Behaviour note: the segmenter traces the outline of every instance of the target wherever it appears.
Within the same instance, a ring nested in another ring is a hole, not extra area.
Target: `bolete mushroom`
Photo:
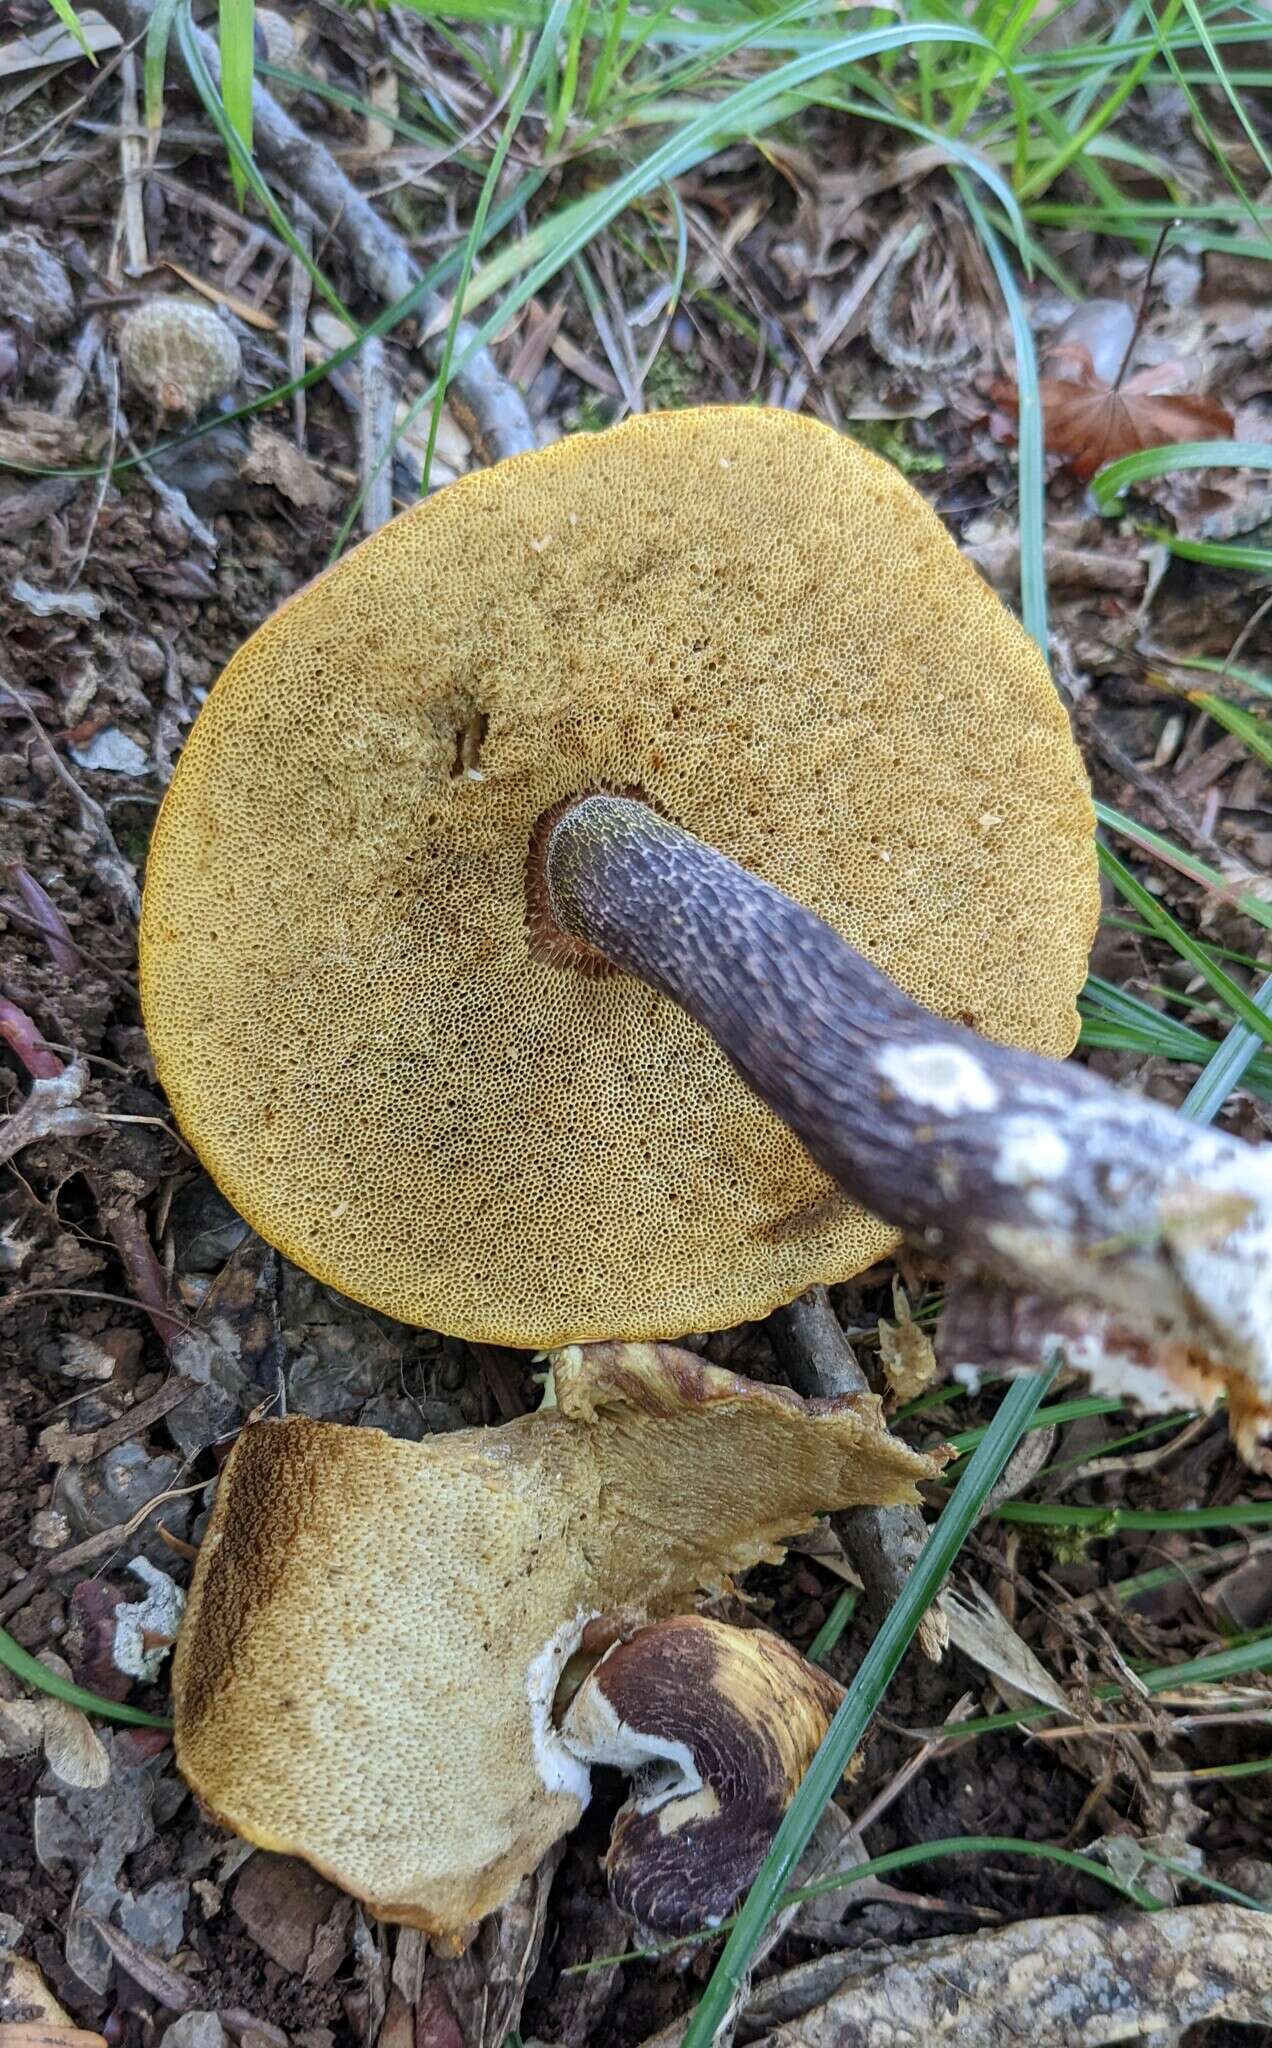
[[[603,960],[575,856],[611,816],[638,815],[697,837],[816,913],[922,1003],[991,1037],[1059,1056],[1069,1051],[1098,906],[1091,809],[1081,761],[1042,657],[895,469],[817,422],[774,410],[723,408],[649,416],[472,474],[390,524],[282,607],[231,661],[195,722],[162,809],[149,856],[141,940],[142,1000],[156,1063],[183,1130],[214,1177],[259,1233],[328,1284],[406,1321],[513,1346],[672,1336],[760,1316],[817,1281],[843,1280],[891,1249],[912,1205],[877,1221],[863,1167],[851,1200],[764,1107],[718,1045],[707,992],[747,1004],[738,944],[722,977],[712,960],[712,914],[743,940],[727,895],[683,925],[676,881],[662,891],[657,847],[629,867],[630,911],[685,937],[675,996],[702,995],[693,1016]],[[786,998],[772,1053],[793,1033],[822,1034],[798,958],[767,957],[773,1007]],[[872,1074],[844,1071],[841,1087],[859,1091],[864,1162],[877,1124],[902,1123]],[[633,792],[640,809],[610,814],[594,791]],[[571,847],[570,916],[557,912]]]
[[[940,1467],[888,1435],[874,1396],[815,1402],[729,1375],[672,1346],[571,1347],[554,1357],[551,1402],[509,1425],[405,1443],[376,1431],[291,1419],[246,1428],[224,1468],[173,1664],[177,1758],[184,1775],[216,1818],[260,1846],[302,1856],[384,1916],[452,1939],[501,1903],[578,1816],[588,1796],[588,1726],[642,1728],[646,1753],[678,1712],[651,1676],[658,1659],[614,1652],[574,1702],[575,1732],[565,1739],[553,1721],[558,1679],[590,1627],[605,1640],[677,1611],[765,1558],[823,1509],[906,1500]],[[826,1725],[829,1683],[769,1640],[732,1649],[722,1686],[697,1637],[698,1655],[680,1658],[679,1727],[698,1716],[704,1741],[746,1755],[753,1782],[713,1834],[721,1866],[701,1897],[705,1913],[746,1873]],[[722,1787],[700,1745],[684,1761],[709,1790],[697,1809],[666,1809],[681,1836],[667,1859],[623,1852],[636,1908],[691,1913],[699,1822]],[[791,1727],[777,1728],[770,1708],[780,1690]]]

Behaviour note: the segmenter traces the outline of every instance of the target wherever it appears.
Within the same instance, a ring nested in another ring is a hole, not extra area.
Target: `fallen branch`
[[[325,146],[308,135],[258,81],[253,88],[253,142],[261,163],[288,183],[341,242],[366,287],[387,305],[403,299],[417,286],[420,277],[410,250],[341,169]],[[454,373],[449,400],[462,425],[489,462],[536,447],[535,433],[521,394],[500,374],[488,349],[480,348]],[[153,0],[101,0],[100,11],[128,40],[145,35],[153,9]],[[220,87],[220,60],[215,40],[196,27],[193,32],[199,53],[214,86]],[[419,298],[418,317],[423,328],[432,327],[446,312],[437,294],[425,293]],[[435,333],[424,345],[425,359],[435,369],[444,349],[445,333]],[[463,321],[455,334],[455,356],[460,358],[474,338],[474,327]]]
[[[773,1315],[769,1324],[778,1356],[796,1392],[805,1398],[831,1398],[872,1391],[843,1332],[824,1287],[816,1286]],[[921,1511],[914,1507],[860,1508],[837,1515],[833,1522],[849,1560],[862,1580],[871,1617],[880,1622],[896,1602],[913,1565],[926,1540],[927,1530]],[[924,1616],[917,1633],[918,1644],[930,1661],[938,1662],[948,1642],[948,1629],[940,1610],[934,1606]]]
[[[845,1982],[825,2004],[763,2036],[759,2048],[909,2048],[909,2044],[947,2042],[970,2048],[1099,2048],[1099,2044],[1138,2039],[1173,2041],[1194,2025],[1221,2020],[1252,2026],[1272,2022],[1272,1915],[1225,1904],[1137,1915],[1077,1916],[1026,1921],[989,1932],[920,1942],[898,1950],[884,1962],[864,1965],[845,1958]],[[765,1989],[773,1996],[783,1979]]]

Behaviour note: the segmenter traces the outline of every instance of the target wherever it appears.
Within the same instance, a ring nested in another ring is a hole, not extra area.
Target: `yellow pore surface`
[[[562,1667],[594,1615],[628,1628],[683,1608],[780,1550],[822,1510],[915,1501],[915,1483],[936,1478],[941,1465],[889,1436],[874,1398],[811,1403],[710,1367],[672,1346],[570,1348],[554,1360],[555,1405],[507,1424],[402,1443],[377,1430],[314,1423],[300,1416],[244,1429],[225,1469],[197,1566],[174,1663],[175,1740],[181,1772],[218,1819],[261,1847],[303,1856],[383,1917],[452,1936],[502,1903],[579,1816],[587,1774],[554,1736],[548,1715]]]
[[[531,828],[544,810],[576,790],[639,786],[664,813],[816,911],[924,1003],[995,1038],[1059,1056],[1070,1051],[1097,906],[1092,814],[1082,765],[1041,656],[896,470],[818,423],[782,412],[724,408],[648,416],[467,476],[383,529],[270,618],[229,664],[192,729],[158,822],[147,869],[142,934],[142,1002],[159,1073],[185,1133],[224,1192],[262,1235],[331,1286],[405,1321],[509,1345],[682,1334],[762,1315],[814,1282],[848,1278],[891,1248],[897,1233],[850,1204],[731,1071],[704,1031],[665,999],[623,976],[593,981],[533,959],[526,939],[524,869]]]

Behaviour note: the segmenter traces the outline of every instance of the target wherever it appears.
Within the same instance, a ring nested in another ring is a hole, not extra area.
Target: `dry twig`
[[[1201,2022],[1222,2020],[1251,2025],[1272,2022],[1272,1915],[1225,1904],[1136,1915],[1074,1916],[1020,1922],[997,1930],[913,1944],[879,1964],[843,1958],[843,1986],[824,2004],[763,2037],[762,2048],[906,2048],[906,2044],[947,2042],[970,2048],[1086,2048],[1149,2036],[1171,2039]]]
[[[265,167],[286,181],[328,229],[339,237],[367,287],[387,305],[404,298],[418,285],[418,271],[408,248],[342,170],[325,146],[307,134],[258,81],[253,87],[253,130],[255,151]],[[490,461],[532,449],[537,443],[522,395],[500,374],[488,349],[480,348],[455,372],[449,401],[472,438]],[[153,0],[102,0],[101,12],[129,39],[146,34]],[[220,62],[215,40],[198,29],[194,31],[201,57],[214,86],[220,87]],[[421,327],[431,328],[446,312],[434,293],[421,295],[417,312]],[[457,329],[454,354],[461,359],[474,337],[474,328],[465,321]],[[442,354],[445,334],[435,332],[423,348],[426,359],[434,367]]]
[[[818,1285],[772,1316],[770,1326],[777,1352],[794,1389],[804,1398],[828,1398],[870,1391],[868,1381],[842,1331],[825,1288]],[[913,1507],[856,1509],[835,1518],[835,1526],[852,1565],[862,1579],[871,1612],[877,1621],[888,1613],[897,1600],[928,1533],[921,1512]],[[919,1644],[927,1658],[938,1662],[949,1638],[944,1616],[934,1607],[924,1617],[918,1632]]]

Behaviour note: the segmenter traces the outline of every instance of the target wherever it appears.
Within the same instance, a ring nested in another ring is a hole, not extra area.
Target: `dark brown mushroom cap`
[[[516,1346],[725,1327],[869,1265],[897,1234],[848,1201],[738,1078],[699,1024],[621,974],[593,980],[539,958],[527,932],[526,862],[536,822],[580,788],[640,789],[658,809],[813,909],[930,1007],[1005,1040],[1059,1055],[1071,1049],[1097,902],[1090,799],[1079,757],[1042,657],[896,470],[815,421],[780,412],[727,408],[643,417],[467,477],[383,529],[269,620],[232,661],[195,722],[161,812],[148,861],[141,950],[143,1008],[158,1068],[184,1132],[225,1192],[260,1233],[326,1282],[403,1320]]]
[[[844,1694],[837,1683],[774,1633],[732,1627],[692,1614],[654,1623],[608,1652],[577,1692],[563,1723],[563,1739],[588,1764],[609,1764],[634,1774],[633,1792],[616,1819],[605,1864],[610,1893],[621,1910],[643,1926],[673,1934],[719,1924],[753,1879]]]

